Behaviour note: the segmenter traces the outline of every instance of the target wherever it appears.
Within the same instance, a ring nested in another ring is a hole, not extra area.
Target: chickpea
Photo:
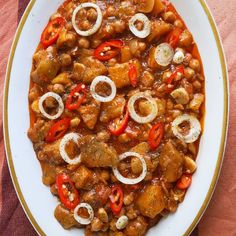
[[[108,65],[111,67],[115,65],[117,62],[116,58],[113,58],[108,61]]]
[[[92,48],[96,48],[103,42],[101,40],[97,39],[96,39],[92,41]]]
[[[187,64],[188,66],[192,58],[192,55],[190,53],[186,53],[185,56],[183,64],[187,66]]]
[[[89,21],[87,20],[83,20],[80,25],[81,26],[81,30],[84,30],[85,31],[90,29],[91,27],[91,25]]]
[[[108,217],[107,213],[104,208],[99,208],[98,213],[97,212],[98,217],[102,222],[107,223],[108,221]]]
[[[124,134],[122,134],[118,137],[118,141],[122,143],[126,143],[132,140],[130,138],[125,132]]]
[[[82,48],[88,49],[90,45],[90,44],[89,40],[83,37],[81,37],[78,41],[78,46]]]
[[[100,220],[96,217],[94,217],[93,221],[91,223],[91,230],[94,232],[100,231],[102,228],[103,224],[101,220]]]
[[[197,72],[200,72],[201,66],[199,60],[195,59],[191,59],[189,64],[190,68],[191,68]]]
[[[58,94],[60,94],[64,93],[65,90],[63,85],[61,84],[54,84],[52,88],[52,91]]]
[[[90,21],[95,21],[97,18],[97,13],[95,9],[92,8],[88,10],[87,13],[87,19]]]
[[[144,71],[143,75],[140,80],[141,84],[146,87],[151,87],[153,84],[155,80],[153,75],[148,71]]]
[[[110,178],[110,175],[108,171],[107,170],[103,170],[100,174],[100,178],[103,182],[107,182]]]
[[[61,65],[64,66],[69,66],[72,62],[71,56],[69,54],[63,53],[60,57]]]
[[[33,101],[33,103],[31,105],[31,109],[36,113],[40,113],[39,106],[39,100],[37,100]]]
[[[136,218],[137,218],[137,217],[139,213],[139,211],[134,209],[133,205],[130,205],[127,210],[127,213],[126,214],[129,219],[132,220]]]
[[[116,10],[114,6],[109,6],[106,11],[107,16],[110,17],[111,16],[115,16],[116,12]]]
[[[139,31],[141,31],[143,29],[144,25],[144,23],[140,21],[138,21],[135,25],[136,29]]]
[[[66,29],[68,30],[72,30],[73,28],[72,22],[67,22],[65,26]]]
[[[140,51],[144,51],[146,49],[146,45],[145,42],[139,42],[138,44]]]
[[[167,81],[170,77],[172,75],[171,71],[167,70],[169,71],[165,71],[162,76],[162,80],[163,82],[167,82]]]
[[[163,12],[162,18],[165,19],[163,20],[168,22],[171,23],[175,22],[177,17],[176,16],[173,12],[169,11],[164,13]]]
[[[194,89],[199,90],[202,88],[201,82],[197,80],[196,79],[193,83],[193,85]]]
[[[81,18],[82,19],[86,17],[86,15],[87,11],[83,8],[77,13],[78,18]]]
[[[134,194],[132,191],[131,193],[125,196],[124,199],[124,205],[127,205],[125,206],[132,204],[134,200]]]
[[[192,42],[193,42],[193,38],[191,33],[187,30],[184,30],[180,36],[179,44],[184,47],[188,47],[191,46]]]
[[[114,34],[115,30],[113,26],[109,24],[107,24],[103,30],[104,34],[107,35],[107,34],[110,35]]]
[[[184,28],[184,25],[182,21],[178,19],[174,21],[174,26],[175,26],[182,29]]]
[[[45,99],[45,106],[48,108],[54,108],[58,105],[57,104],[56,100],[52,97],[49,97]]]
[[[70,126],[73,128],[77,127],[80,123],[81,120],[77,117],[73,118],[70,122]]]
[[[184,69],[184,76],[188,79],[194,78],[193,77],[195,74],[195,72],[192,68],[188,67]]]
[[[126,26],[125,22],[121,20],[117,20],[114,24],[115,32],[117,33],[121,33],[125,30]]]

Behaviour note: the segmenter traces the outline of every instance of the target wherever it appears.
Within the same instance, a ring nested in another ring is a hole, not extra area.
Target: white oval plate
[[[10,172],[20,201],[29,219],[37,231],[41,235],[56,236],[68,236],[83,235],[83,231],[77,229],[69,231],[64,230],[52,215],[57,204],[56,198],[51,195],[48,187],[44,186],[41,181],[41,170],[30,141],[27,137],[27,130],[29,126],[29,115],[27,94],[28,94],[32,57],[39,42],[40,36],[49,18],[56,10],[63,0],[39,0],[41,1],[31,0],[29,5],[21,21],[14,40],[8,64],[6,79],[4,101],[4,126],[5,144]],[[193,179],[192,185],[188,191],[184,201],[179,207],[176,213],[170,215],[162,220],[157,226],[152,228],[148,233],[149,236],[171,236],[188,235],[196,225],[207,206],[216,184],[222,162],[226,139],[228,119],[228,85],[226,65],[222,48],[215,24],[204,1],[202,0],[173,0],[172,2],[175,6],[192,33],[199,48],[200,53],[203,62],[206,80],[206,103],[205,126],[203,135],[201,140],[199,154],[197,160],[198,169]]]

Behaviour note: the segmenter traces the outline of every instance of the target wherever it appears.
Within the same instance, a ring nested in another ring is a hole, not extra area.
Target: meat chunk
[[[119,64],[115,64],[115,66],[109,67],[108,72],[109,70],[109,76],[114,82],[117,88],[122,88],[127,86],[130,85],[129,72],[129,62],[125,62],[127,63]],[[137,68],[138,75],[139,77],[141,65],[140,64],[137,60],[133,60],[131,63]]]
[[[169,141],[164,146],[160,155],[159,162],[159,164],[164,176],[168,182],[174,182],[181,177],[183,171],[184,159],[183,154],[178,151],[173,144]]]
[[[62,204],[61,204],[57,206],[54,212],[54,215],[55,217],[62,226],[63,228],[68,229],[72,228],[73,227],[81,228],[82,226],[75,220],[73,215],[73,211],[70,211],[64,207],[63,208]]]
[[[136,204],[142,215],[146,216],[153,219],[154,218],[163,210],[165,206],[164,195],[161,186],[152,184],[153,185],[148,185],[144,190],[139,196],[136,202]]]
[[[103,75],[107,73],[107,69],[103,63],[96,59],[92,57],[85,57],[87,58],[83,58],[80,62],[81,63],[85,66],[84,70],[81,66],[77,68],[81,72],[80,76],[82,79],[84,83],[91,83],[95,77],[100,76],[98,75]]]
[[[90,99],[90,101],[84,105],[81,105],[79,108],[79,112],[81,116],[83,121],[89,129],[94,129],[95,125],[96,125],[97,121],[100,111],[100,105],[101,103],[94,99]]]
[[[36,84],[35,83],[31,89],[30,89],[28,97],[30,102],[32,102],[36,100],[41,96],[43,91],[42,92],[42,88]]]
[[[194,94],[194,96],[189,105],[189,108],[194,111],[200,110],[199,109],[204,101],[204,95],[200,93],[196,93],[198,94]]]
[[[82,140],[80,145],[81,155],[81,160],[86,166],[91,167],[107,167],[116,166],[118,162],[118,156],[114,148],[108,146],[106,143],[98,141],[95,137],[91,136],[85,136],[85,137],[80,140]]]
[[[100,120],[101,122],[105,122],[105,123],[110,121],[111,120],[121,116],[123,114],[126,102],[125,97],[121,95],[117,95],[111,102],[104,103],[103,102],[101,111]]]
[[[55,166],[50,164],[46,162],[41,162],[42,172],[43,176],[42,174],[42,181],[45,185],[49,186],[55,183],[56,179],[56,168]]]
[[[33,143],[43,141],[48,133],[50,128],[52,124],[52,122],[51,121],[47,122],[41,119],[39,119],[34,123],[33,127],[30,127],[28,131],[28,136]]]
[[[61,156],[60,153],[59,149],[60,141],[62,140],[58,140],[52,143],[48,143],[43,146],[42,150],[40,150],[37,154],[37,156],[40,161],[44,161],[52,164],[59,165],[64,163],[64,161]]]
[[[124,231],[125,235],[130,236],[141,236],[145,235],[145,234],[147,230],[147,225],[148,225],[144,218],[145,217],[138,216],[140,217],[136,217],[138,218],[134,220],[129,222]]]

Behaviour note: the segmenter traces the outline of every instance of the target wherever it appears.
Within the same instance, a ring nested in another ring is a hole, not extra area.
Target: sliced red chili
[[[134,66],[131,62],[129,65],[129,73],[128,73],[131,85],[133,86],[131,87],[136,87],[138,82],[138,74],[136,66]]]
[[[192,175],[190,174],[183,174],[179,180],[177,182],[176,187],[179,189],[184,190],[188,188],[191,184],[192,182]]]
[[[66,101],[66,108],[69,110],[75,110],[83,103],[86,98],[86,94],[87,94],[85,85],[83,84],[79,84],[73,89],[71,91]],[[76,101],[75,102],[72,100],[76,99]]]
[[[59,36],[59,34],[66,22],[64,18],[62,17],[58,17],[51,21],[50,21],[44,30],[41,36],[41,41],[42,45],[46,48],[54,43],[55,43]]]
[[[123,194],[123,189],[122,191],[121,187],[117,186],[113,186],[111,192],[112,190],[110,197],[109,196],[110,200],[110,205],[112,212],[116,215],[118,215],[120,212],[122,208],[123,204],[124,195]]]
[[[182,29],[178,28],[176,28],[170,32],[167,36],[165,41],[170,44],[173,48],[176,48],[178,44],[180,37],[180,36],[182,33],[183,32]]]
[[[118,136],[124,132],[128,124],[129,118],[129,114],[128,109],[126,109],[126,113],[125,114],[122,118],[118,118],[110,122],[110,124],[108,126],[109,131],[113,134],[113,135]]]
[[[115,57],[116,56],[120,53],[120,49],[124,46],[124,42],[121,40],[111,40],[106,42],[105,42],[101,44],[95,49],[94,53],[94,57],[100,60],[101,61],[106,61],[110,59]]]
[[[47,135],[45,140],[47,141],[45,142],[53,142],[64,136],[64,135],[68,129],[70,124],[70,118],[66,118],[62,119],[57,122],[53,125],[52,126],[49,131]]]
[[[58,191],[59,197],[63,205],[67,208],[72,210],[79,204],[80,200],[79,194],[77,189],[75,188],[74,184],[68,175],[64,173],[60,174],[59,174],[56,179],[56,183]]]
[[[184,74],[184,66],[183,65],[176,67],[176,68],[169,78],[168,77],[167,84],[172,84],[173,80],[174,80],[178,73],[183,74]]]
[[[149,143],[151,149],[155,150],[160,144],[162,139],[164,135],[164,124],[162,123],[158,123],[153,126],[152,127],[149,133],[148,143]]]

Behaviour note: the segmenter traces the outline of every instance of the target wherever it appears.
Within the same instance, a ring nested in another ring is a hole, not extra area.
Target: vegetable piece
[[[74,210],[74,217],[77,222],[83,225],[87,225],[91,223],[94,217],[94,212],[92,206],[86,203],[80,203]],[[78,215],[78,210],[82,208],[86,208],[89,215],[89,217],[88,218],[84,218]]]
[[[60,143],[60,147],[59,148],[60,154],[63,160],[67,163],[73,165],[75,165],[81,162],[81,156],[79,155],[78,154],[75,158],[71,159],[66,152],[65,148],[67,144],[71,141],[74,141],[78,146],[78,141],[80,138],[80,136],[76,133],[70,133],[66,135],[62,138],[62,139]]]
[[[165,10],[165,6],[162,2],[161,0],[154,0],[155,4],[154,2],[154,5],[152,13],[153,14],[156,16],[158,15]]]
[[[115,98],[116,94],[116,88],[115,84],[109,77],[105,76],[97,76],[92,82],[90,88],[91,94],[95,100],[102,102],[109,102],[113,100]],[[99,83],[102,82],[109,84],[111,88],[111,94],[108,96],[107,97],[101,96],[96,92],[96,87],[98,83]]]
[[[72,24],[75,30],[79,35],[84,36],[89,36],[97,32],[99,29],[102,23],[102,13],[100,7],[96,4],[89,2],[85,2],[87,3],[83,3],[77,6],[74,11],[72,17]],[[90,29],[86,31],[80,30],[76,22],[76,16],[79,11],[84,8],[94,8],[97,12],[97,18],[95,24]]]
[[[123,48],[124,44],[125,43],[121,40],[112,40],[105,42],[101,44],[95,49],[94,53],[94,57],[101,61],[106,61],[111,59],[118,55],[120,53],[120,49]]]
[[[117,186],[113,186],[111,191],[111,195],[109,196],[110,200],[110,206],[112,210],[112,211],[115,215],[119,215],[119,214],[121,210],[122,209],[124,196],[123,191],[121,188],[122,187]]]
[[[151,30],[151,24],[148,18],[148,17],[141,13],[136,13],[129,21],[129,28],[134,35],[140,38],[145,38],[150,34]],[[143,23],[143,28],[144,29],[140,30],[137,29],[135,23],[138,21]]]
[[[141,12],[145,13],[149,13],[153,10],[154,4],[154,0],[139,0],[138,3],[138,10]]]
[[[41,36],[41,42],[44,47],[45,48],[46,48],[54,43],[55,43],[59,36],[59,34],[65,24],[66,23],[64,18],[60,17],[58,17],[51,21],[50,21],[44,30]]]
[[[165,40],[165,42],[169,44],[172,48],[176,48],[178,44],[180,37],[181,33],[182,35],[183,30],[179,28],[176,28],[170,32],[167,36]]]
[[[71,91],[66,101],[66,107],[67,109],[72,111],[73,110],[77,110],[78,108],[85,99],[86,97],[86,88],[84,84],[80,84],[78,85],[73,89]],[[76,102],[73,102],[73,98],[76,98],[74,97],[78,97]],[[82,95],[79,94],[81,91]]]
[[[118,230],[122,230],[123,229],[127,226],[128,222],[128,217],[126,215],[122,215],[121,218],[120,216],[116,223],[116,227]]]
[[[110,122],[110,124],[108,126],[109,131],[114,135],[117,136],[121,135],[125,130],[128,124],[129,117],[129,113],[127,109],[125,114],[122,118],[118,118]]]
[[[164,135],[164,124],[162,123],[158,123],[154,125],[153,125],[149,133],[148,143],[149,143],[151,149],[154,150],[159,146],[162,139]]]
[[[173,81],[178,74],[179,73],[183,75],[184,73],[184,66],[183,65],[176,67],[176,68],[169,78],[168,77],[167,84],[172,84]]]
[[[169,65],[170,64],[172,60],[174,55],[174,51],[172,47],[167,43],[161,43],[163,44],[158,45],[155,51],[155,58],[156,62],[161,66],[165,66],[164,67]]]
[[[176,187],[179,189],[184,190],[188,188],[191,184],[192,180],[192,175],[188,174],[183,174],[179,180],[177,182]]]
[[[68,118],[63,118],[65,119],[62,119],[57,122],[53,125],[52,126],[49,131],[47,135],[45,140],[47,141],[45,142],[53,142],[64,136],[64,135],[68,129],[70,125],[70,120],[72,119]]]
[[[128,157],[135,157],[139,159],[142,164],[142,172],[139,177],[135,178],[126,178],[120,174],[120,173],[117,167],[113,167],[113,172],[116,178],[121,182],[125,184],[132,185],[136,184],[142,181],[145,177],[147,173],[147,165],[143,157],[143,156],[138,153],[134,152],[125,152],[119,156],[119,161],[121,161],[127,158]]]
[[[135,120],[138,123],[142,124],[151,122],[152,121],[156,118],[158,111],[157,103],[156,103],[155,99],[151,97],[152,96],[147,93],[143,92],[140,92],[135,94],[129,99],[128,104],[128,108],[130,115],[134,121]],[[142,98],[147,99],[150,104],[151,108],[151,110],[150,114],[144,117],[145,116],[141,116],[136,113],[134,105],[137,100],[141,99]]]
[[[172,123],[172,130],[175,136],[181,140],[187,143],[192,143],[196,141],[198,139],[201,132],[201,125],[197,118],[193,116],[188,114],[184,114],[177,117]],[[178,127],[181,126],[183,127]]]
[[[138,80],[137,82],[138,74],[136,66],[134,66],[131,62],[129,65],[129,77],[131,85],[135,88],[137,86]]]
[[[64,173],[62,173],[58,175],[56,179],[56,183],[58,191],[59,197],[64,206],[69,209],[72,210],[78,205],[80,201],[79,194],[72,181],[68,175]]]
[[[62,114],[64,110],[64,104],[61,97],[57,94],[53,92],[50,92],[46,93],[42,96],[40,97],[39,102],[39,109],[43,116],[51,120],[54,120],[60,117]],[[58,103],[59,107],[58,105],[58,110],[56,114],[55,115],[51,115],[46,112],[43,106],[44,101],[48,98],[51,97],[55,99]]]

